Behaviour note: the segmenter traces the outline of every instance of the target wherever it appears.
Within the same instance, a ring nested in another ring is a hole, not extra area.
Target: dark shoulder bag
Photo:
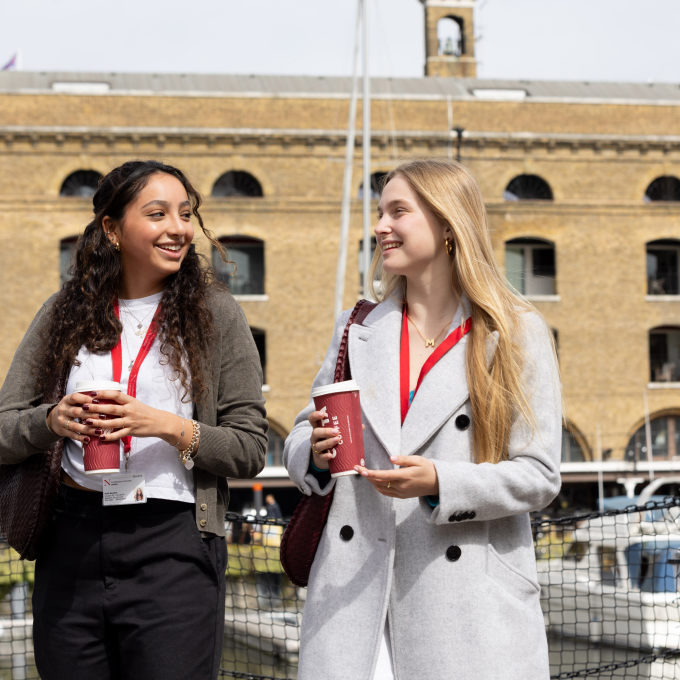
[[[300,587],[307,587],[312,564],[328,517],[334,491],[332,489],[327,495],[321,496],[313,493],[309,496],[305,495],[299,503],[282,537],[280,548],[280,559],[285,572],[293,584]],[[348,353],[348,336],[350,326],[355,323],[362,324],[368,314],[375,308],[376,304],[360,299],[352,312],[345,328],[338,352],[334,378],[334,383],[350,380],[351,376]]]
[[[39,540],[52,515],[59,486],[64,439],[62,438],[51,448],[43,453],[34,454],[20,463],[11,465],[0,465],[0,532],[9,545],[17,551],[21,559],[35,560]],[[55,403],[60,401],[65,393],[66,379],[63,375],[50,389],[46,389],[43,395],[42,403]]]

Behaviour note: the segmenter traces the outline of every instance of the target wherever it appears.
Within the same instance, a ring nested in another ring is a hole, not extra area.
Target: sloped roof
[[[93,73],[0,71],[0,93],[41,93],[58,91],[76,94],[150,94],[264,97],[270,96],[289,97],[348,97],[351,90],[351,77],[191,74]],[[372,78],[371,85],[373,96],[379,97],[425,99],[504,99],[506,93],[508,99],[579,101],[636,102],[680,102],[680,85],[668,83],[636,83],[504,80],[424,77],[420,78]]]

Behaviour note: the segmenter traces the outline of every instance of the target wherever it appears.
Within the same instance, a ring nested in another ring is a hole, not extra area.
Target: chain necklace
[[[134,363],[135,359],[133,358],[131,353],[129,347],[126,334],[125,331],[125,326],[123,326],[123,328],[122,335],[123,335],[127,351],[130,358],[130,362],[128,368],[129,371],[131,371],[134,365]]]
[[[413,325],[416,330],[418,334],[425,343],[426,348],[430,347],[435,348],[435,343],[438,338],[442,333],[442,332],[450,326],[452,322],[448,322],[440,331],[434,338],[430,339],[425,338],[417,326],[410,317],[406,314],[408,321]]]
[[[148,330],[148,326],[143,328],[143,321],[159,306],[156,305],[145,315],[141,321],[136,317],[128,307],[121,302],[121,306],[128,314],[132,316],[137,323],[137,330],[135,332],[136,335],[143,338]]]

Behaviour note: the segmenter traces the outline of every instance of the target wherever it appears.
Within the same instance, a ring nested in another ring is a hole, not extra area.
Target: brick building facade
[[[498,262],[521,268],[508,273],[556,330],[570,435],[565,437],[564,469],[567,479],[593,480],[599,427],[608,480],[651,467],[646,461],[645,398],[650,416],[655,471],[667,474],[676,468],[675,416],[680,417],[680,325],[679,271],[680,203],[673,180],[680,175],[680,89],[670,85],[497,81],[450,77],[427,77],[420,79],[373,79],[372,171],[384,172],[409,155],[461,157],[477,178],[486,200]],[[60,285],[60,255],[91,218],[91,200],[78,194],[78,180],[87,184],[87,171],[102,173],[130,158],[157,158],[182,167],[205,197],[203,218],[218,237],[241,238],[245,255],[260,253],[253,263],[260,283],[239,296],[266,360],[267,406],[273,431],[284,438],[308,397],[310,385],[325,353],[331,330],[350,81],[342,78],[0,72],[0,227],[3,280],[0,295],[4,342],[0,346],[0,380],[34,313]],[[361,133],[358,129],[345,307],[351,307],[359,294]],[[426,0],[429,31],[437,21],[473,4],[456,0]],[[427,64],[453,63],[462,55],[437,55],[437,40],[429,36]],[[474,67],[473,45],[467,44],[468,69]],[[275,443],[269,463],[278,463]],[[204,238],[199,245],[210,256]]]

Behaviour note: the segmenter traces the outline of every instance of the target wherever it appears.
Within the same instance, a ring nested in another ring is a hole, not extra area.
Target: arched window
[[[448,16],[439,20],[437,24],[438,52],[439,56],[447,56],[458,57],[465,54],[464,29],[464,21],[461,17]]]
[[[553,336],[554,341],[555,351],[559,362],[559,335],[558,330],[550,326],[550,330]]]
[[[680,295],[680,289],[678,272],[680,252],[680,241],[673,239],[663,239],[649,242],[646,247],[646,255],[648,290],[648,295]]]
[[[80,197],[91,198],[95,193],[102,176],[99,172],[92,170],[79,170],[69,175],[64,181],[60,190],[60,196],[65,197]]]
[[[253,327],[250,327],[251,332],[257,348],[260,359],[263,375],[263,384],[267,384],[266,375],[266,335],[265,330]]]
[[[649,331],[649,339],[650,382],[680,382],[680,327],[668,327],[658,327]]]
[[[211,195],[214,197],[263,197],[263,192],[262,187],[259,181],[251,174],[247,172],[234,170],[235,171],[228,171],[218,178],[213,187]]]
[[[669,201],[680,201],[680,180],[673,176],[661,176],[652,181],[645,191],[644,202]]]
[[[584,462],[586,459],[583,449],[576,438],[573,433],[563,427],[562,434],[561,462]]]
[[[531,200],[553,200],[553,195],[552,190],[546,181],[537,175],[532,175],[524,174],[516,177],[508,184],[503,194],[503,198],[508,201]]]
[[[228,258],[232,263],[223,262],[217,249],[213,247],[213,265],[217,273],[219,280],[226,284],[233,295],[261,295],[265,294],[264,283],[264,241],[251,237],[235,235],[219,238],[220,242],[224,245],[228,252]]]
[[[69,274],[69,270],[74,260],[78,236],[65,237],[60,242],[60,285],[70,278]]]
[[[364,241],[362,238],[359,243],[359,263],[360,285],[360,289],[363,290],[364,288]],[[371,262],[377,247],[377,241],[376,237],[371,237]],[[376,269],[374,282],[378,282],[380,279],[380,273]]]
[[[650,435],[652,447],[652,460],[658,460],[675,459],[680,453],[680,418],[673,416],[660,416],[650,420]],[[642,461],[648,460],[647,451],[646,426],[642,425],[631,438],[626,448],[625,459],[631,461],[637,460]]]
[[[272,428],[271,423],[268,433],[268,448],[266,456],[266,466],[283,466],[283,449],[285,441],[285,438]]]
[[[384,179],[388,174],[387,172],[377,171],[371,175],[371,200],[379,200],[382,192]],[[358,196],[359,199],[363,199],[363,182],[362,182],[359,189]]]
[[[547,240],[532,238],[519,238],[506,241],[505,258],[506,278],[512,287],[522,295],[554,295],[556,291],[556,273],[555,250],[554,244]]]

